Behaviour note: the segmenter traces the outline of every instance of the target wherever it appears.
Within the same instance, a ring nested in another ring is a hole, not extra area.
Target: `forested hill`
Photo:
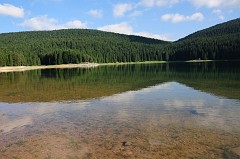
[[[185,38],[178,40],[180,41],[186,39],[198,38],[203,37],[203,38],[208,37],[214,37],[218,36],[229,35],[233,34],[240,33],[240,18],[233,20],[220,24],[214,26],[200,31],[198,31],[185,37]]]
[[[233,20],[199,31],[188,36],[175,42],[171,46],[171,55],[170,60],[191,60],[195,59],[214,60],[233,60],[240,59],[240,18]]]
[[[128,35],[114,33],[101,31],[97,30],[83,29],[63,29],[63,30],[43,31],[30,31],[26,32],[6,33],[0,34],[0,36],[1,40],[6,39],[14,39],[17,41],[22,40],[27,41],[39,39],[37,40],[52,40],[57,38],[58,39],[70,39],[68,40],[76,39],[80,39],[85,38],[94,40],[107,39],[123,41],[132,42],[137,42],[151,44],[158,44],[167,43],[164,41],[138,36]]]
[[[170,42],[136,36],[111,33],[101,31],[84,29],[71,29],[67,30],[43,31],[8,33],[0,34],[0,65],[3,66],[10,65],[8,66],[17,65],[48,65],[72,63],[93,62],[105,63],[110,62],[121,62],[136,61],[157,60],[155,59],[165,60],[165,56],[161,52],[162,45],[168,44]]]
[[[82,29],[57,30],[53,31],[35,31],[29,32],[7,33],[0,34],[0,66],[36,65],[48,65],[74,63],[91,62],[103,63],[114,62],[124,62],[147,61],[163,60],[170,61],[181,61],[199,59],[222,60],[240,59],[240,19],[236,19],[195,33],[175,42],[169,42],[153,39],[129,35],[125,35],[94,30]]]

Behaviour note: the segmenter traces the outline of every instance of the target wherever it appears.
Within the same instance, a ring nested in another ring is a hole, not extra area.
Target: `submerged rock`
[[[227,156],[228,158],[235,159],[240,159],[240,147],[235,147],[237,148],[233,148],[228,151]]]
[[[130,146],[132,144],[130,142],[124,141],[122,142],[122,146]]]

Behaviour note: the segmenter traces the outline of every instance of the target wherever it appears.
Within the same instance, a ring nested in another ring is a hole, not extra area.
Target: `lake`
[[[26,159],[30,158],[49,159],[58,158],[69,159],[92,158],[181,158],[238,158],[240,153],[240,68],[239,61],[234,62],[181,63],[121,65],[103,66],[92,68],[56,69],[35,70],[22,72],[0,73],[0,159]]]

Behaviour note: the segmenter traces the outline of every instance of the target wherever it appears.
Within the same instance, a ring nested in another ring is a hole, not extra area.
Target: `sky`
[[[170,41],[174,41],[202,29],[240,17],[240,0],[0,0],[0,33],[41,30],[52,30],[76,28],[90,29],[94,29],[131,35],[135,35]]]

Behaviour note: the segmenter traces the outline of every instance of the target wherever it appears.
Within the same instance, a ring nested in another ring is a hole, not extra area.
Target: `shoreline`
[[[153,61],[135,62],[130,62],[104,63],[89,63],[73,64],[69,64],[53,65],[49,65],[31,66],[10,66],[0,67],[0,73],[15,72],[20,72],[32,70],[43,69],[55,69],[74,68],[92,68],[100,66],[120,65],[124,65],[139,64],[156,64],[175,63],[195,63],[200,62],[198,63],[207,62],[218,62],[219,60],[188,60],[190,61]],[[219,61],[230,61],[228,60],[221,60]]]
[[[29,66],[12,66],[0,67],[0,73],[15,72],[20,72],[32,70],[43,69],[47,69],[62,68],[60,69],[69,68],[90,68],[97,67],[100,65],[96,63],[83,63],[81,64],[69,64],[55,65],[51,65]]]
[[[99,63],[99,66],[103,66],[116,65],[124,65],[139,64],[156,64],[167,63],[167,61],[146,61],[142,62],[123,62],[109,63]]]

